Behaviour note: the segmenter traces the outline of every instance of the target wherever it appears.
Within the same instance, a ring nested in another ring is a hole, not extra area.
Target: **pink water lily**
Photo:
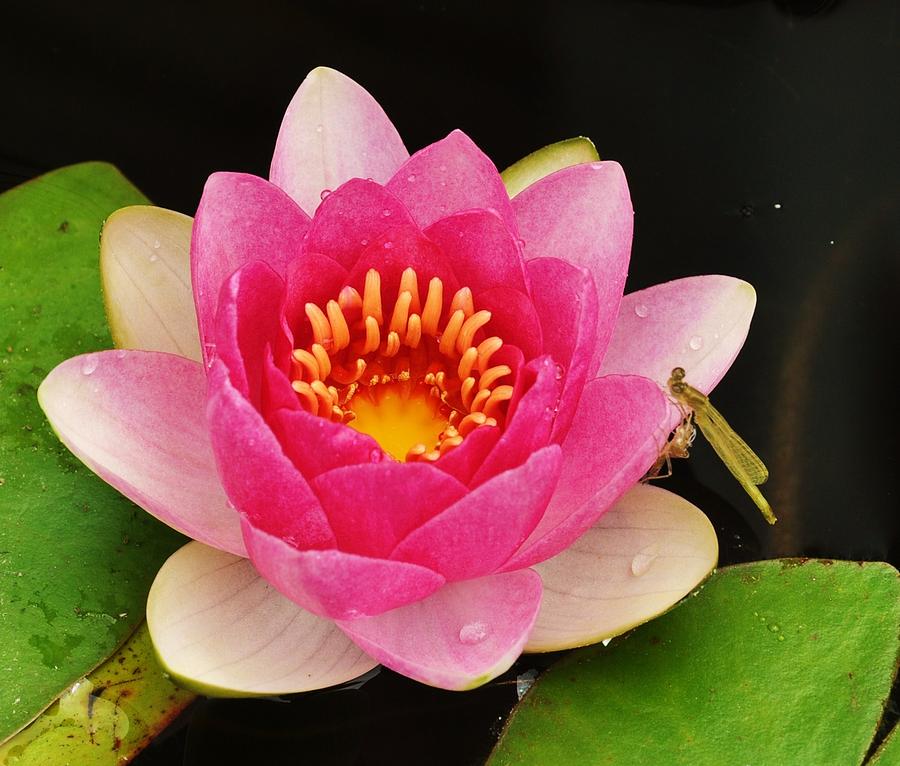
[[[756,298],[749,284],[722,275],[686,278],[622,297],[631,245],[633,214],[624,174],[616,162],[580,161],[552,148],[530,159],[528,184],[511,198],[492,162],[459,130],[410,157],[392,124],[367,91],[334,70],[317,69],[307,77],[288,108],[278,137],[269,180],[238,173],[215,173],[208,181],[194,219],[150,206],[123,209],[108,219],[101,242],[101,267],[115,349],[70,359],[53,370],[39,389],[40,403],[63,442],[96,473],[162,521],[194,538],[163,566],[149,595],[148,622],[160,658],[173,674],[212,692],[265,694],[318,688],[354,678],[379,663],[429,684],[455,690],[477,686],[507,669],[520,653],[581,645],[616,635],[668,608],[692,589],[716,564],[716,538],[703,513],[665,490],[637,483],[657,458],[680,415],[662,388],[673,366],[683,366],[693,386],[708,392],[722,377],[744,341]]]

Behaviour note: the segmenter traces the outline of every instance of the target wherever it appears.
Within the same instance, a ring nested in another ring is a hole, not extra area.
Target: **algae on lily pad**
[[[144,623],[115,654],[86,678],[82,678],[65,691],[55,703],[28,727],[0,746],[0,763],[21,766],[62,766],[67,763],[82,766],[113,766],[129,761],[175,718],[196,697],[193,693],[179,688],[164,674],[156,659],[147,628]]]
[[[594,647],[571,654],[543,675],[514,711],[490,761],[491,766],[530,764],[638,764],[713,766],[727,764],[860,764],[868,751],[897,668],[900,627],[900,577],[889,564],[799,560],[755,562],[723,569],[680,607],[605,647]]]
[[[112,347],[104,312],[98,268],[98,239],[103,220],[120,206],[145,203],[147,199],[110,164],[87,163],[56,170],[0,195],[0,423],[0,617],[0,742],[21,729],[67,688],[112,654],[142,620],[148,589],[159,566],[183,539],[127,500],[84,467],[55,437],[38,405],[35,392],[43,377],[60,361],[83,352]]]

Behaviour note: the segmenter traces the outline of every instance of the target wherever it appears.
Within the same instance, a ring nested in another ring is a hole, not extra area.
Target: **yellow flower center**
[[[501,426],[514,388],[510,384],[512,369],[490,361],[503,344],[499,336],[481,337],[492,316],[488,310],[475,311],[471,290],[464,286],[453,295],[447,315],[443,316],[443,281],[431,278],[424,303],[420,301],[417,274],[409,267],[402,274],[397,296],[391,307],[382,304],[380,272],[371,268],[367,274],[362,297],[353,287],[346,287],[323,308],[308,302],[304,310],[311,326],[312,343],[293,352],[292,385],[303,407],[312,413],[347,425],[376,439],[383,449],[397,459],[434,461],[459,445],[475,428]]]

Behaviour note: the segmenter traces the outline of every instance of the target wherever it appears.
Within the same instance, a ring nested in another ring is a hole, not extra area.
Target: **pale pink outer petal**
[[[284,540],[252,525],[247,519],[242,518],[242,530],[249,557],[262,576],[288,598],[313,613],[333,619],[348,619],[379,614],[421,600],[438,590],[446,582],[438,573],[418,565],[361,556],[336,550],[299,550]]]
[[[204,414],[206,380],[201,364],[174,355],[141,351],[108,351],[74,357],[58,365],[40,385],[37,399],[62,442],[96,474],[157,518],[190,537],[238,555],[245,555],[237,513],[230,507],[217,474]]]
[[[557,489],[541,521],[517,553],[502,568],[507,571],[531,565],[559,553],[593,525],[618,497],[642,477],[657,457],[669,433],[660,428],[669,403],[661,389],[652,381],[636,376],[607,376],[589,382],[579,403],[571,428],[563,445],[564,463]]]
[[[598,298],[597,334],[592,372],[597,369],[610,338],[623,291],[629,263],[633,228],[633,210],[624,173],[617,162],[606,161],[572,166],[550,174],[528,187],[513,199],[512,204],[518,219],[520,235],[525,241],[525,256],[527,260],[549,257],[559,259],[590,270],[593,276]]]
[[[116,347],[173,353],[199,362],[202,357],[190,277],[190,248],[192,219],[180,213],[153,206],[138,205],[122,208],[111,214],[104,224],[100,242],[100,267],[107,318]]]
[[[252,261],[264,261],[283,279],[288,261],[301,253],[303,240],[309,226],[309,217],[278,187],[258,177],[239,173],[214,173],[207,181],[194,221],[191,244],[191,277],[204,359],[209,360],[214,349],[215,318],[222,284],[235,270]]]
[[[702,511],[673,493],[650,485],[638,484],[623,495],[596,524],[564,551],[534,567],[542,579],[544,590],[540,612],[524,651],[534,652],[553,651],[586,645],[621,634],[667,610],[693,590],[715,568],[718,550],[715,530]]]
[[[262,579],[249,561],[192,541],[170,557],[157,574],[147,600],[147,622],[158,658],[166,671],[181,682],[206,694],[229,696],[270,695],[302,692],[341,684],[371,670],[377,664],[349,640],[334,623],[304,611]]]
[[[209,392],[207,410],[211,441],[222,482],[232,504],[256,526],[304,548],[326,548],[334,545],[334,537],[323,509],[303,475],[288,458],[270,428],[257,411],[232,385],[222,362],[215,362],[209,373]]]
[[[451,690],[463,690],[477,687],[506,671],[519,655],[533,625],[541,599],[541,581],[533,571],[524,570],[449,584],[429,598],[375,617],[339,621],[338,625],[368,654],[397,672],[427,684]]]
[[[561,465],[561,450],[556,444],[536,452],[522,464],[493,477],[470,492],[460,500],[413,531],[398,544],[391,555],[392,559],[417,563],[439,572],[450,582],[482,576],[495,571],[516,551],[539,521],[555,488]]]
[[[326,67],[318,67],[310,72],[298,89],[286,110],[278,135],[270,171],[270,180],[290,194],[305,211],[312,215],[320,203],[323,190],[333,190],[351,178],[369,178],[383,185],[409,157],[399,135],[381,107],[367,91],[342,73]]]
[[[678,279],[629,294],[623,300],[613,336],[599,374],[637,374],[653,380],[665,388],[673,367],[681,366],[686,370],[686,381],[706,394],[711,391],[730,367],[746,339],[756,302],[755,290],[749,283],[729,276],[710,275]],[[673,404],[662,428],[668,432],[684,416]]]
[[[386,185],[387,189],[403,202],[418,225],[424,228],[440,219],[458,212],[473,209],[487,209],[497,212],[515,237],[518,231],[514,212],[501,178],[494,164],[463,131],[455,130],[445,138],[424,148],[412,156],[396,173]]]

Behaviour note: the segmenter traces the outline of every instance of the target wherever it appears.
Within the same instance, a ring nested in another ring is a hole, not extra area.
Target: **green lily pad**
[[[92,474],[58,442],[38,406],[35,389],[56,363],[83,352],[112,347],[104,313],[98,268],[98,238],[103,219],[118,207],[146,202],[146,198],[111,165],[90,162],[54,171],[0,195],[0,423],[0,613],[0,742],[26,725],[63,691],[113,653],[140,623],[152,578],[166,557],[183,543],[183,538],[149,516]]]
[[[897,724],[891,731],[871,759],[867,762],[867,766],[900,766],[900,724]]]
[[[509,195],[511,199],[528,186],[553,172],[578,164],[597,161],[599,156],[593,143],[587,137],[576,137],[551,144],[539,149],[516,162],[500,174]]]
[[[900,626],[900,576],[887,564],[789,560],[761,562],[722,569],[695,595],[673,611],[605,647],[594,647],[573,653],[544,674],[514,712],[489,762],[492,766],[531,764],[654,764],[704,766],[727,764],[861,764],[875,731],[897,667]]]
[[[0,763],[18,766],[64,766],[68,764],[83,766],[114,766],[128,761],[195,699],[195,694],[179,688],[165,675],[157,663],[147,627],[144,623],[111,658],[87,677],[81,679],[63,693],[53,705],[26,728],[0,746]]]

